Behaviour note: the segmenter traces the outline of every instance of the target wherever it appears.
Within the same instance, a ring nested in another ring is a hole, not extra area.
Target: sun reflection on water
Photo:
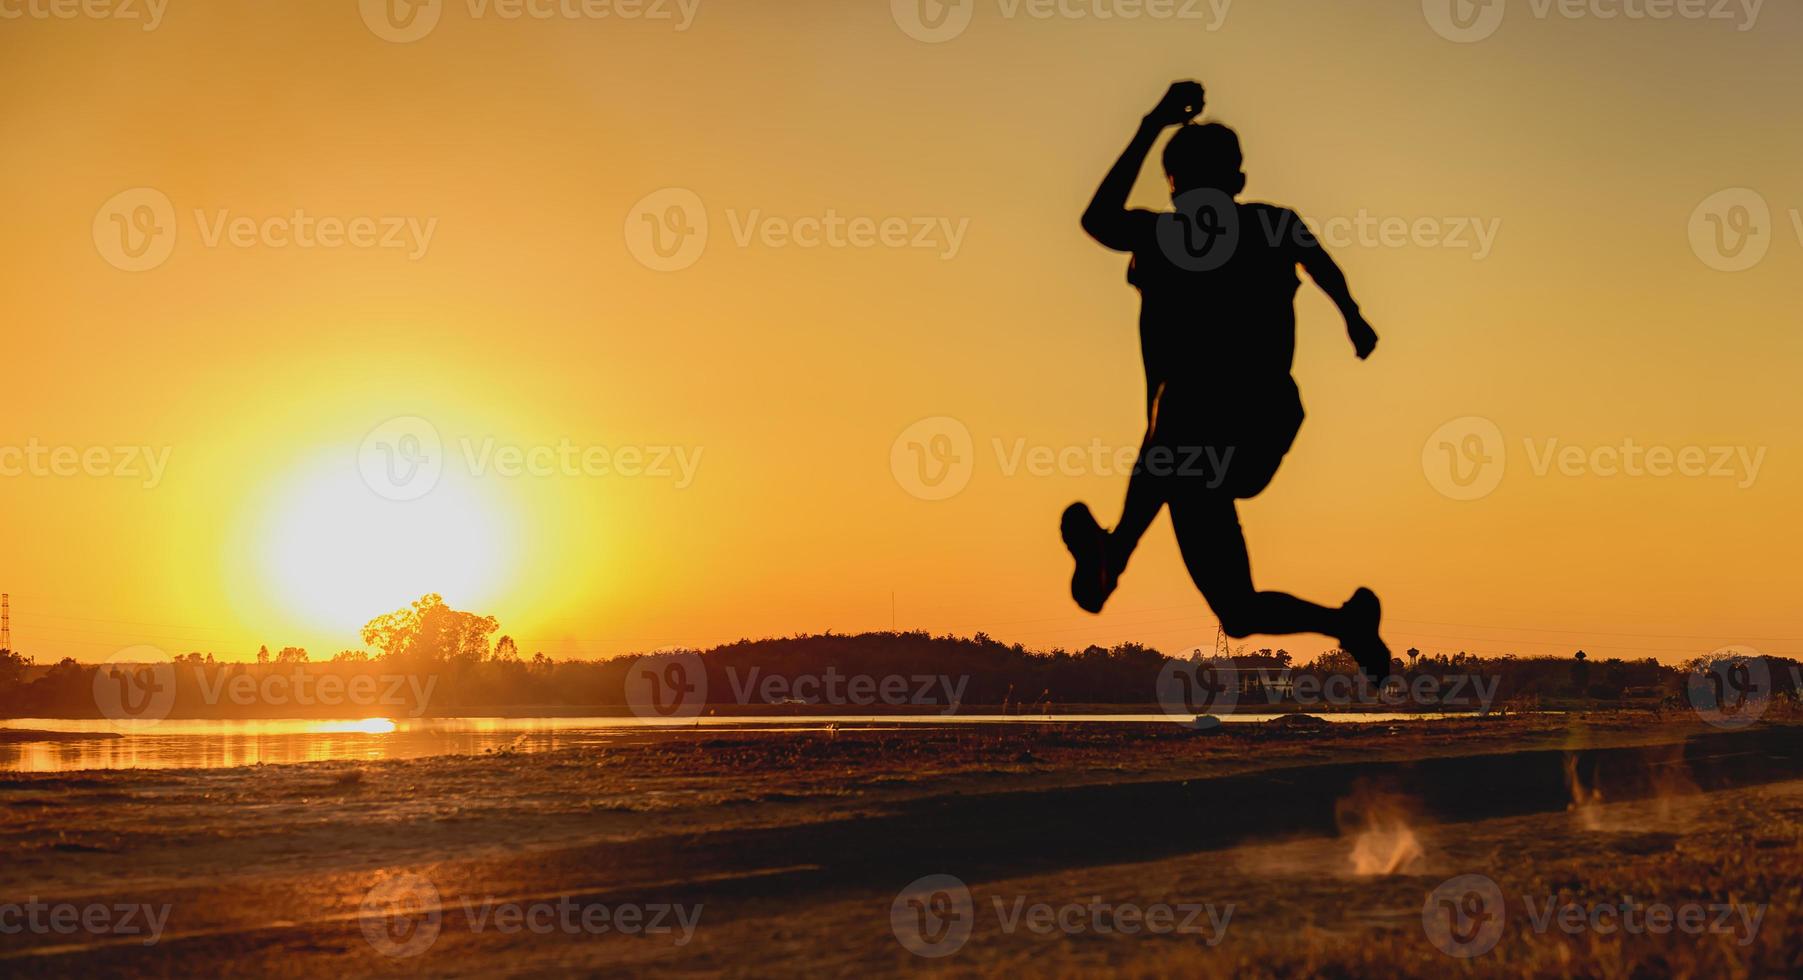
[[[308,731],[314,734],[332,734],[351,733],[374,734],[389,734],[397,731],[397,725],[394,720],[386,718],[370,718],[354,721],[333,721],[313,723]]]

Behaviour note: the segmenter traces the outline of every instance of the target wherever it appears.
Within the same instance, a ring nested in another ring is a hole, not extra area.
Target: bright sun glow
[[[267,510],[256,551],[270,603],[310,627],[351,636],[373,616],[405,606],[427,592],[441,593],[451,602],[482,608],[494,600],[507,575],[515,536],[502,503],[469,480],[457,481],[450,474],[424,498],[408,501],[385,500],[364,485],[354,465],[329,456],[283,480]]]

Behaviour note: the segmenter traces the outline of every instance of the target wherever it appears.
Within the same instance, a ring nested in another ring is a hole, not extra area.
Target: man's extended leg
[[[1227,634],[1234,637],[1314,633],[1335,637],[1368,674],[1380,678],[1389,674],[1391,657],[1377,634],[1378,613],[1376,596],[1361,588],[1346,605],[1336,608],[1324,607],[1282,592],[1258,591],[1253,587],[1248,554],[1233,497],[1219,493],[1187,494],[1169,501],[1174,526],[1185,565]]]
[[[1138,543],[1155,519],[1166,502],[1166,495],[1169,479],[1154,475],[1147,467],[1146,454],[1150,445],[1150,432],[1142,448],[1133,473],[1130,477],[1119,522],[1109,534],[1107,550],[1110,566],[1116,576],[1123,572]]]

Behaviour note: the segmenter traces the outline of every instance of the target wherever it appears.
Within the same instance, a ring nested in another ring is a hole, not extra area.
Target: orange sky
[[[1092,450],[1134,444],[1142,411],[1134,296],[1121,259],[1084,238],[1076,217],[1133,126],[1172,78],[1196,76],[1246,144],[1249,193],[1329,223],[1329,242],[1384,343],[1369,364],[1355,361],[1330,303],[1304,286],[1296,370],[1310,418],[1270,492],[1243,508],[1258,584],[1336,603],[1362,583],[1384,596],[1395,649],[1682,657],[1732,643],[1803,655],[1797,419],[1803,417],[1795,271],[1803,254],[1803,128],[1796,125],[1803,10],[1735,3],[1735,20],[1567,17],[1515,2],[1491,37],[1461,44],[1440,36],[1416,0],[1177,3],[1197,17],[1093,17],[1097,4],[961,3],[933,34],[905,2],[669,3],[603,19],[465,0],[423,7],[403,30],[376,3],[136,3],[111,19],[39,17],[46,4],[0,0],[0,120],[0,180],[11,190],[0,255],[7,332],[0,398],[0,590],[11,592],[16,646],[39,657],[95,660],[137,643],[239,657],[293,643],[322,655],[357,644],[355,626],[428,590],[498,618],[524,649],[571,657],[802,631],[884,629],[896,625],[1069,647],[1134,639],[1175,652],[1215,637],[1161,518],[1105,616],[1071,606],[1056,518],[1076,498],[1112,516],[1124,483]],[[1434,466],[1438,443],[1501,436],[1502,480],[1480,500],[1452,500]],[[922,434],[969,436],[967,484],[945,500],[921,499],[907,464]],[[437,478],[418,500],[383,497],[381,467],[422,435],[437,438]],[[1628,442],[1710,461],[1699,475],[1609,475]],[[1153,163],[1135,202],[1167,204]],[[1327,639],[1270,641],[1312,656]]]

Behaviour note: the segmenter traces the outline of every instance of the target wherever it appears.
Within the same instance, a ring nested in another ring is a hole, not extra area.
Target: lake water
[[[758,732],[795,732],[838,726],[899,730],[920,726],[1178,724],[1182,721],[1160,713],[1136,714],[829,716],[785,717],[759,716],[713,717],[673,722],[632,717],[491,717],[337,720],[166,720],[147,726],[128,726],[108,720],[16,719],[0,722],[0,772],[47,772],[123,768],[207,768],[343,760],[375,760],[500,751],[542,751],[654,735],[660,730]],[[1319,714],[1325,721],[1378,723],[1461,717],[1467,714],[1361,712]],[[1220,718],[1230,724],[1265,722],[1277,716],[1270,713],[1233,713]]]

